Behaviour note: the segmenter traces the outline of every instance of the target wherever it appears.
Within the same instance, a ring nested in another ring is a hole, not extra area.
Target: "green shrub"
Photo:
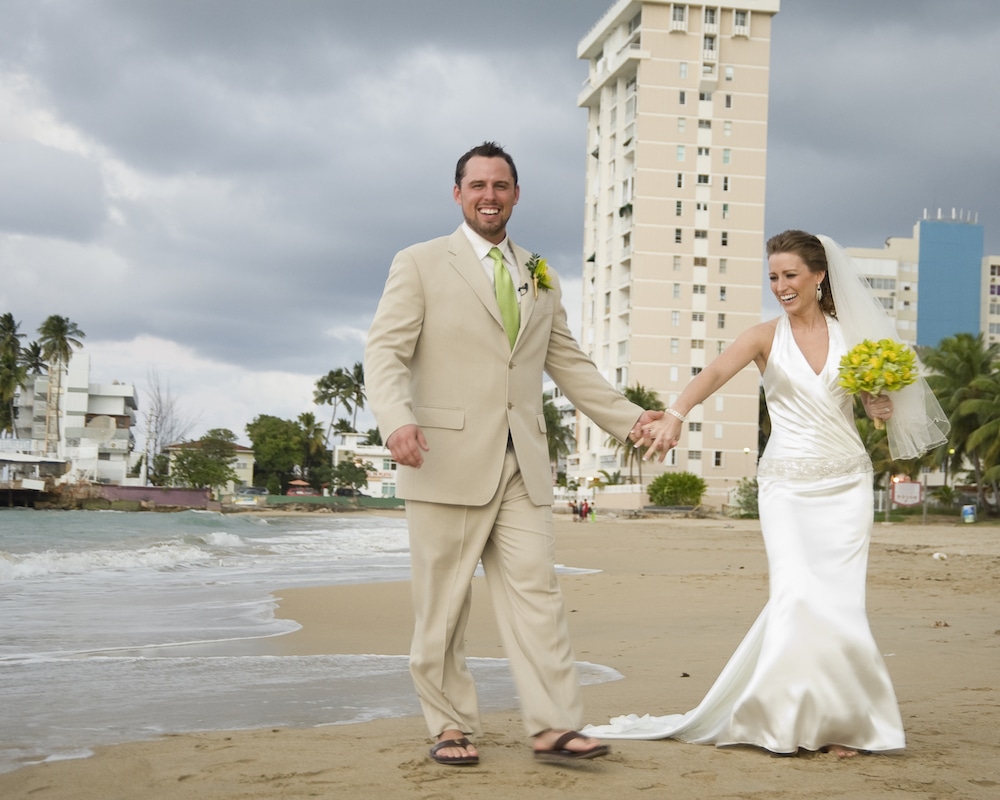
[[[652,480],[647,490],[649,498],[652,504],[658,506],[695,506],[699,505],[707,487],[705,481],[700,477],[689,472],[665,473]]]
[[[737,486],[736,495],[737,504],[740,518],[759,518],[758,499],[758,484],[756,478],[742,478]]]

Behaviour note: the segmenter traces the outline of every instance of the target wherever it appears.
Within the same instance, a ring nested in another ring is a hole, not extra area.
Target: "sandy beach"
[[[819,753],[779,759],[755,748],[718,748],[673,742],[614,742],[611,756],[569,768],[534,763],[517,708],[485,715],[485,733],[476,740],[483,759],[478,767],[460,769],[437,766],[426,757],[430,742],[421,717],[407,717],[309,729],[272,729],[173,735],[158,740],[99,748],[91,758],[45,763],[0,775],[0,796],[8,800],[133,800],[243,798],[396,797],[422,800],[579,797],[762,798],[994,798],[1000,794],[998,665],[1000,661],[1000,525],[965,525],[955,522],[875,524],[870,564],[868,606],[874,634],[886,658],[899,699],[909,744],[905,753],[841,759]],[[699,702],[766,600],[766,565],[757,522],[722,519],[599,519],[586,525],[557,516],[558,563],[602,572],[561,577],[578,659],[615,668],[624,679],[586,687],[587,721],[602,723],[618,713],[683,712]],[[406,654],[410,632],[409,586],[404,582],[279,591],[280,615],[300,622],[301,631],[261,642],[262,652],[273,654]],[[502,657],[485,587],[479,584],[467,639],[470,656]]]

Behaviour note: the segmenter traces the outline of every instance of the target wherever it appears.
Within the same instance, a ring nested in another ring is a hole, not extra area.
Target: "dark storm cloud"
[[[330,2],[323,0],[0,1],[0,255],[4,271],[0,303],[31,330],[49,313],[67,314],[87,332],[88,351],[103,343],[143,341],[128,353],[152,353],[148,337],[177,346],[149,357],[199,360],[208,373],[256,374],[281,369],[307,386],[325,371],[360,360],[364,337],[391,259],[399,247],[454,230],[461,216],[450,195],[455,159],[467,148],[489,138],[506,145],[519,164],[522,194],[510,228],[516,241],[547,256],[574,289],[582,256],[586,115],[575,103],[588,67],[576,58],[576,45],[612,4],[607,0],[512,0],[502,4],[457,0]],[[792,226],[827,232],[849,245],[877,245],[889,235],[907,235],[925,207],[958,207],[980,212],[989,252],[1000,253],[1000,213],[994,191],[1000,169],[993,140],[1000,106],[991,52],[1000,32],[1000,5],[986,0],[953,3],[785,0],[773,29],[766,227],[769,233]],[[307,408],[259,408],[259,412],[293,416]],[[182,396],[183,368],[170,382]],[[204,420],[241,430],[242,422]]]

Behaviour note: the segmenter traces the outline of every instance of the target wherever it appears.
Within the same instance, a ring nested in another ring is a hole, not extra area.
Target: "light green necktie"
[[[507,334],[512,349],[517,337],[519,325],[519,308],[512,279],[508,270],[504,265],[502,253],[498,248],[494,247],[489,251],[489,255],[494,261],[494,276],[495,290],[505,330]]]

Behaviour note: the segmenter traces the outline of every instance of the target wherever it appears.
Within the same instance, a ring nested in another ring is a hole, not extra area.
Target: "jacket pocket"
[[[426,427],[459,430],[464,429],[465,409],[457,408],[433,407],[426,406],[416,406],[413,411],[420,427]]]

